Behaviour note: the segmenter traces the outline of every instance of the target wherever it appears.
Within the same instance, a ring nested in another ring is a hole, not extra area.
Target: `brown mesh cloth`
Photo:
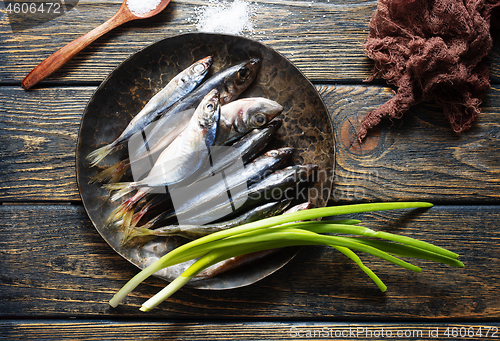
[[[363,47],[367,56],[374,60],[373,74],[367,81],[380,78],[397,87],[397,94],[385,103],[365,116],[358,130],[358,138],[362,141],[369,129],[375,126],[384,118],[400,118],[412,106],[422,101],[434,100],[443,106],[445,116],[449,119],[451,126],[457,134],[469,128],[478,117],[481,101],[489,87],[489,71],[484,58],[491,49],[490,21],[494,9],[500,5],[500,0],[378,0],[378,5],[369,24],[370,31],[369,36]]]

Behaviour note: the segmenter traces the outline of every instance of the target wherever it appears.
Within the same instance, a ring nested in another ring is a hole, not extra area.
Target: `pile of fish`
[[[148,102],[114,141],[90,153],[87,158],[92,166],[99,164],[109,153],[126,146],[128,153],[128,158],[102,170],[90,181],[102,183],[103,187],[110,190],[110,201],[124,200],[107,218],[106,225],[119,225],[124,233],[123,243],[146,240],[159,236],[179,236],[192,239],[221,230],[285,212],[307,209],[311,203],[297,203],[293,194],[300,185],[307,184],[317,165],[289,165],[294,148],[266,149],[283,123],[279,116],[284,109],[279,103],[262,97],[238,98],[258,75],[262,60],[255,58],[222,70],[208,77],[214,58],[209,56],[194,63],[175,77]],[[120,182],[125,174],[132,177],[134,181]]]

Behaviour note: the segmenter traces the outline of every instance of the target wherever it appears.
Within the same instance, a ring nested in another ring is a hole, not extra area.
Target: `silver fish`
[[[220,153],[212,154],[212,167],[207,168],[194,175],[192,182],[194,183],[208,178],[232,165],[240,158],[244,165],[255,158],[267,145],[274,135],[282,125],[282,120],[278,119],[274,119],[265,127],[261,129],[255,129],[241,138],[229,148],[220,151]],[[142,217],[150,211],[170,200],[170,196],[168,195],[158,195],[141,208],[141,210],[134,215],[134,222],[137,224]],[[128,208],[136,203],[135,198],[131,198],[122,204],[121,210]]]
[[[282,249],[270,249],[257,252],[242,255],[230,258],[224,261],[217,263],[201,272],[196,276],[196,280],[208,279],[230,270],[241,266],[258,260],[268,256]],[[309,201],[301,204],[296,205],[291,208],[287,209],[283,214],[305,210],[306,210],[312,207],[312,205]]]
[[[214,61],[211,55],[196,62],[184,70],[172,79],[164,88],[151,98],[143,108],[130,122],[120,136],[111,143],[92,152],[87,157],[93,167],[117,147],[126,142],[135,134],[143,130],[169,108],[194,90],[196,86],[201,83]]]
[[[216,149],[212,154],[212,166],[201,170],[201,172],[197,174],[193,182],[200,181],[212,176],[233,164],[240,157],[244,165],[253,159],[264,149],[275,134],[282,125],[282,119],[273,119],[268,125],[261,129],[255,129],[251,131],[232,144],[229,148],[224,148]]]
[[[223,106],[221,110],[221,120],[219,126],[216,145],[221,145],[228,142],[227,140],[233,141],[241,137],[254,129],[262,128],[283,111],[283,107],[278,103],[272,100],[260,97],[247,98],[239,99]]]
[[[211,168],[207,168],[198,173],[193,175],[192,182],[200,181],[210,177],[233,164],[236,160],[241,159],[245,165],[256,157],[265,147],[282,125],[282,120],[275,118],[265,127],[261,129],[255,129],[250,132],[241,138],[229,148],[222,150],[218,153],[212,154],[212,159],[213,163]],[[158,194],[136,213],[133,219],[136,225],[142,217],[154,209],[170,201],[170,195],[168,194]],[[129,210],[134,209],[137,202],[143,198],[148,193],[138,192],[136,195],[125,201],[120,205],[110,214],[114,219],[118,219]]]
[[[220,112],[220,104],[219,93],[217,89],[214,89],[207,94],[197,108],[189,123],[188,127],[161,154],[146,178],[138,181],[127,183],[120,183],[104,185],[104,187],[113,190],[119,190],[121,191],[113,196],[111,200],[115,200],[128,193],[127,190],[131,190],[143,187],[151,188],[145,191],[150,192],[150,189],[159,186],[167,186],[177,183],[185,179],[194,173],[202,164],[215,140]]]
[[[208,210],[213,206],[226,200],[228,192],[234,193],[242,191],[254,183],[259,181],[277,169],[282,168],[291,156],[293,152],[292,148],[285,147],[277,150],[272,150],[259,157],[245,167],[243,170],[238,168],[222,173],[223,176],[216,176],[196,186],[192,184],[170,190],[169,195],[172,199],[175,209],[163,212],[149,222],[150,226],[160,222],[167,221],[175,216],[181,221],[185,216],[196,215],[198,212]]]
[[[228,139],[234,140],[243,136],[253,129],[263,128],[274,118],[282,112],[283,108],[280,104],[274,101],[259,97],[255,98],[250,98],[240,99],[225,105],[221,107],[221,112],[215,145],[222,145]],[[130,166],[130,159],[126,159],[118,162],[114,165],[103,171],[90,180],[91,183],[98,181],[102,182],[107,179],[112,179],[112,182],[116,182]],[[148,151],[134,162],[134,174],[146,174],[151,169],[152,159],[154,160],[159,148],[155,148]],[[211,153],[217,153],[217,151],[212,150]],[[156,147],[164,147],[159,144]]]
[[[175,211],[164,213],[166,219],[176,216],[180,221],[187,217],[194,215],[198,212],[208,210],[218,203],[226,201],[228,197],[228,193],[235,193],[244,190],[249,186],[256,182],[260,181],[278,169],[282,168],[289,159],[293,153],[293,148],[286,147],[276,150],[272,150],[259,157],[242,169],[236,166],[234,170],[229,169],[218,175],[204,182],[199,182],[197,186],[192,184],[185,187],[178,188],[171,192],[175,205]],[[183,197],[179,198],[180,193]]]
[[[251,98],[246,98],[227,104],[224,109],[231,111],[237,112],[237,114],[233,120],[230,134],[227,136],[227,140],[231,142],[241,137],[253,129],[260,128],[264,126],[283,111],[283,107],[275,101],[260,97],[255,97]]]
[[[142,143],[138,143],[135,150],[131,150],[129,145],[129,154],[132,161],[140,158],[148,149],[157,152],[168,146],[175,138],[179,133],[185,129],[194,110],[201,99],[214,88],[219,89],[221,105],[224,105],[236,99],[253,81],[257,75],[261,65],[261,60],[256,57],[250,60],[239,64],[219,72],[207,80],[188,96],[174,105],[157,121],[153,123],[154,125],[147,134],[146,138]]]
[[[196,213],[191,212],[182,217],[183,224],[198,225],[202,225],[223,217],[227,216],[226,212],[230,212],[230,214],[237,214],[243,210],[245,210],[254,205],[272,200],[282,199],[291,199],[286,196],[295,190],[297,184],[308,180],[311,175],[318,167],[317,165],[298,165],[296,166],[291,166],[273,173],[267,177],[233,196],[229,199],[222,202],[211,206],[205,210],[196,210]]]
[[[216,232],[255,221],[282,213],[289,205],[291,201],[281,201],[279,202],[270,202],[252,209],[233,219],[223,222],[204,225],[173,225],[165,226],[155,229],[150,229],[152,224],[147,224],[140,227],[133,227],[128,231],[128,235],[124,237],[123,244],[134,238],[149,236],[178,236],[190,239],[194,239]]]

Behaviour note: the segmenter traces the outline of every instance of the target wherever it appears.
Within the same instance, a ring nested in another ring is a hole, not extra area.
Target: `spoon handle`
[[[47,58],[38,65],[26,76],[22,82],[23,89],[27,90],[53,73],[71,59],[84,48],[101,36],[118,26],[135,18],[129,11],[122,10],[123,5],[114,16],[107,21],[86,34],[73,41],[60,49]]]

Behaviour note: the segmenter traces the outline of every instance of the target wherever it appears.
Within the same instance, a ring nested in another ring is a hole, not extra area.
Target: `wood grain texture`
[[[59,200],[70,201],[79,200],[76,183],[75,166],[75,152],[81,115],[86,104],[95,89],[83,87],[58,89],[54,88],[27,93],[17,88],[1,87],[0,92],[0,160],[2,166],[0,170],[2,201],[35,200]]]
[[[274,2],[260,0],[255,2],[254,33],[246,35],[267,44],[287,56],[311,77],[317,79],[363,79],[367,77],[371,63],[364,57],[361,45],[366,38],[369,19],[376,5],[373,1],[352,2],[348,7],[343,1],[316,1],[313,7],[308,1],[284,1]],[[173,2],[160,14],[150,19],[128,23],[114,30],[91,45],[49,80],[58,82],[77,81],[100,81],[129,54],[165,37],[178,34],[197,31],[196,24],[197,15],[195,10],[206,3],[200,0],[180,0]],[[33,67],[61,47],[89,31],[111,17],[117,10],[121,1],[102,1],[84,0],[79,2],[78,6],[67,14],[43,25],[27,30],[13,33],[6,16],[0,21],[0,33],[4,40],[0,47],[0,81],[5,82],[20,82]],[[311,49],[311,45],[320,47]]]
[[[199,340],[266,340],[275,339],[279,340],[316,339],[356,339],[383,340],[391,339],[416,341],[441,338],[446,338],[447,332],[450,336],[455,334],[462,340],[484,340],[498,337],[498,324],[490,323],[479,324],[471,323],[420,323],[357,323],[297,322],[244,322],[212,323],[163,321],[149,322],[129,322],[94,320],[84,321],[40,320],[37,321],[21,320],[16,322],[0,321],[0,337],[28,340],[38,340],[46,338],[53,340],[131,340],[164,340],[169,339],[194,341]],[[460,338],[460,332],[466,336]]]
[[[424,103],[413,108],[399,120],[386,121],[370,132],[367,138],[360,144],[357,140],[355,134],[362,117],[392,96],[391,92],[386,88],[352,86],[330,87],[319,88],[321,94],[328,106],[334,125],[337,150],[336,163],[336,175],[332,199],[342,202],[373,200],[429,200],[435,202],[498,202],[500,193],[499,187],[500,156],[497,152],[497,141],[500,130],[500,89],[496,87],[489,92],[483,104],[483,112],[478,123],[470,130],[459,136],[453,132],[440,107],[431,103]]]
[[[345,1],[341,0],[301,1],[296,0],[280,1],[257,0],[253,19],[254,33],[247,35],[266,44],[282,53],[294,63],[313,81],[361,81],[369,76],[372,63],[363,53],[362,46],[368,35],[368,24],[376,5],[376,1]],[[124,59],[132,53],[148,45],[165,37],[188,32],[196,32],[196,9],[207,3],[200,0],[179,0],[171,2],[164,12],[150,19],[128,23],[105,35],[75,57],[69,64],[49,78],[47,82],[99,82]],[[67,14],[47,23],[28,30],[13,33],[5,13],[0,19],[0,82],[19,83],[40,62],[58,49],[99,25],[111,17],[118,10],[121,0],[81,0],[77,7]],[[494,57],[491,61],[492,79],[498,81],[499,59]],[[498,54],[499,45],[497,41],[494,49]]]
[[[372,14],[376,7],[376,2],[366,0],[360,1],[326,0],[304,1],[295,0],[281,1],[257,0],[253,18],[254,32],[246,35],[264,43],[282,53],[300,68],[310,78],[315,81],[361,81],[369,76],[372,63],[363,53],[362,46],[368,35],[368,25]],[[115,67],[131,53],[165,37],[188,32],[196,32],[197,8],[207,4],[200,0],[178,0],[171,3],[161,14],[149,19],[126,24],[105,35],[77,56],[68,64],[50,78],[47,82],[99,82]],[[118,10],[121,0],[81,0],[77,7],[67,14],[47,23],[28,30],[13,33],[6,15],[0,16],[0,36],[3,41],[0,45],[0,82],[18,83],[40,62],[58,49],[99,25],[111,17]],[[497,38],[490,60],[493,81],[498,82],[500,69],[498,55],[500,45]]]
[[[381,293],[378,289],[356,265],[338,253],[326,247],[310,247],[303,249],[293,261],[273,275],[248,287],[224,291],[208,291],[184,288],[148,315],[138,311],[139,306],[166,284],[162,281],[153,277],[140,286],[115,310],[107,304],[112,295],[138,271],[108,247],[90,223],[82,207],[77,205],[5,205],[0,208],[0,263],[3,270],[0,275],[0,316],[4,318],[13,317],[120,317],[214,319],[258,319],[269,320],[287,317],[291,319],[382,320],[399,318],[424,320],[437,319],[477,321],[487,319],[498,320],[500,316],[500,276],[497,270],[500,265],[500,228],[497,223],[500,218],[500,212],[496,206],[439,206],[426,210],[408,210],[365,214],[351,216],[361,219],[367,227],[425,240],[459,253],[467,268],[458,269],[425,261],[413,261],[425,270],[418,275],[362,254],[363,260],[379,275],[389,288],[386,293]]]
[[[358,267],[337,252],[324,247],[305,247],[293,261],[273,275],[248,287],[224,291],[206,291],[184,288],[149,314],[139,312],[140,305],[166,285],[164,281],[150,277],[116,309],[109,308],[108,299],[139,270],[115,253],[96,232],[80,203],[75,176],[75,150],[81,116],[97,85],[126,58],[143,47],[169,36],[196,31],[196,10],[207,3],[203,0],[174,0],[163,13],[151,19],[127,23],[100,38],[34,90],[26,92],[21,89],[21,81],[43,58],[107,20],[118,10],[122,0],[82,0],[70,13],[31,29],[13,33],[1,0],[0,6],[0,270],[0,339],[150,340],[325,339],[324,333],[362,328],[360,339],[387,340],[376,331],[411,331],[411,335],[396,338],[402,340],[430,340],[429,331],[438,328],[440,338],[459,339],[445,336],[446,327],[483,329],[483,337],[459,337],[464,340],[484,340],[486,327],[500,327],[500,229],[500,159],[497,142],[500,132],[500,41],[498,33],[488,60],[494,86],[482,104],[483,113],[473,129],[459,137],[452,132],[440,108],[428,102],[415,107],[400,120],[385,122],[360,145],[353,136],[361,117],[391,97],[393,92],[379,80],[370,85],[361,82],[369,76],[372,63],[361,51],[376,0],[255,0],[254,34],[244,34],[270,46],[290,59],[316,86],[326,104],[334,124],[337,149],[336,177],[330,204],[398,200],[426,200],[443,205],[431,209],[373,213],[349,216],[363,220],[365,226],[426,240],[459,253],[467,268],[457,269],[425,261],[414,261],[425,270],[418,275],[365,255],[359,254],[389,287],[383,294]]]
[[[133,14],[132,14],[125,3],[123,3],[117,13],[108,20],[87,33],[72,41],[56,51],[51,55],[45,59],[32,70],[22,81],[22,86],[26,91],[59,69],[87,46],[106,33],[123,24],[138,18]],[[163,9],[163,7],[155,9],[155,14]],[[154,14],[152,13],[148,17]]]
[[[372,132],[360,146],[355,139],[355,127],[361,116],[382,103],[392,96],[390,89],[382,87],[316,85],[326,104],[334,124],[337,148],[335,184],[332,199],[338,202],[405,200],[429,200],[433,202],[492,203],[498,202],[500,181],[500,157],[497,151],[497,140],[500,129],[500,87],[495,87],[490,91],[483,105],[484,112],[473,129],[459,136],[452,132],[439,107],[429,104],[423,104],[414,108],[401,119],[386,123]],[[0,92],[0,162],[0,201],[79,201],[75,173],[75,151],[80,120],[86,104],[95,89],[91,87],[50,88],[27,92],[15,87],[1,87]]]

